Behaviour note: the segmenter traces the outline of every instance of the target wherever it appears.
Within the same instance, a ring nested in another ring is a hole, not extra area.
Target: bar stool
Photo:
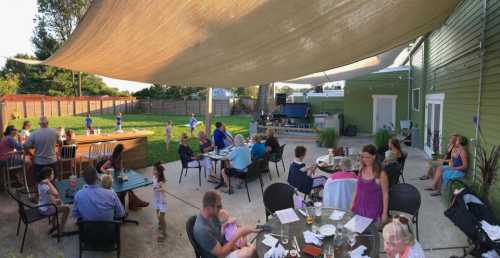
[[[15,171],[21,169],[22,169],[24,180],[24,184],[26,191],[29,191],[27,178],[26,169],[24,163],[24,153],[21,151],[15,151],[7,153],[6,164],[4,168],[4,190],[6,191],[11,188],[10,187],[10,175],[11,171]]]
[[[76,175],[76,160],[77,146],[76,144],[72,144],[70,145],[65,145],[61,146],[61,151],[58,160],[60,166],[59,175],[59,179],[63,180],[64,172],[64,163],[69,163],[70,165],[70,171],[72,175]]]
[[[80,156],[80,170],[82,170],[83,164],[83,162],[87,161],[89,166],[90,165],[95,166],[95,164],[99,159],[103,157],[104,150],[104,146],[103,142],[100,142],[96,143],[92,143],[89,148],[89,152],[87,153],[82,153]]]

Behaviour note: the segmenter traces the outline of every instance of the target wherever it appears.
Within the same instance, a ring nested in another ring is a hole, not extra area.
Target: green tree
[[[203,89],[205,88],[189,87],[171,86],[154,84],[151,87],[143,89],[133,94],[135,97],[140,98],[163,99],[182,99],[186,97],[190,98],[197,97],[201,97]]]
[[[4,76],[0,76],[0,94],[1,96],[11,94],[15,94],[19,86],[19,80],[17,76],[12,74],[8,74]]]

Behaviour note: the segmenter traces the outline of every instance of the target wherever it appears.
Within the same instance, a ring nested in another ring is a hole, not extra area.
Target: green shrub
[[[376,146],[378,150],[387,150],[388,142],[391,136],[387,130],[385,129],[381,129],[374,135],[373,142],[374,140],[374,145]]]
[[[332,128],[330,129],[324,129],[320,130],[319,135],[319,142],[322,147],[331,148],[335,148],[337,145],[337,136],[336,129]]]

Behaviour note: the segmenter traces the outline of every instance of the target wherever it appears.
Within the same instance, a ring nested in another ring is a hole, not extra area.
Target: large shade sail
[[[85,16],[69,39],[53,56],[41,63],[48,65],[97,74],[118,79],[173,85],[211,87],[239,87],[286,80],[338,67],[377,55],[414,39],[438,27],[453,10],[458,1],[452,0],[303,0],[148,0],[125,1],[121,0],[94,0]]]
[[[285,83],[306,84],[319,85],[325,83],[334,81],[347,80],[368,74],[377,71],[381,70],[393,64],[395,60],[406,46],[402,46],[383,53],[379,55],[367,58],[348,65],[317,73],[312,74],[288,81]]]

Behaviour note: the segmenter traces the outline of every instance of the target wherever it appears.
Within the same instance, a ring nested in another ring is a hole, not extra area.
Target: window
[[[412,90],[412,105],[413,111],[419,111],[420,109],[420,88],[416,88]]]

